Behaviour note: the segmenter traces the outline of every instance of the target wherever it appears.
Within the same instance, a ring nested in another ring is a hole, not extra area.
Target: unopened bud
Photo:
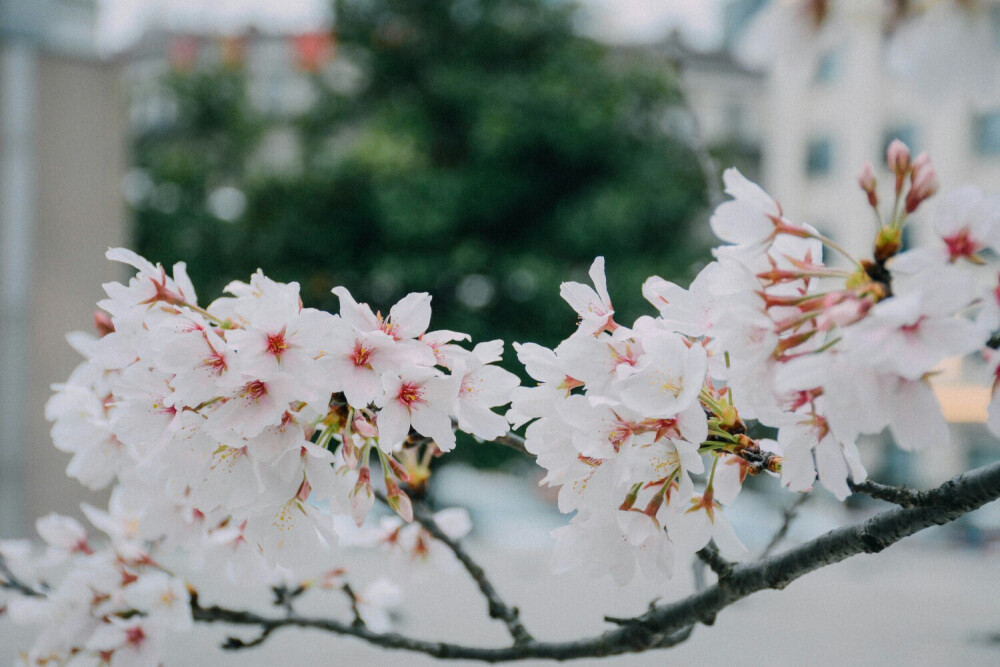
[[[876,190],[877,184],[872,163],[866,162],[863,166],[858,178],[859,185],[867,194],[869,203],[873,208],[878,206],[878,199]]]
[[[387,461],[392,472],[401,482],[406,483],[410,482],[410,477],[409,473],[403,465],[399,462],[391,454],[386,456],[384,460]]]
[[[914,158],[911,165],[912,174],[914,179],[923,168],[930,165],[930,155],[926,152],[922,152]]]
[[[908,214],[914,212],[920,205],[924,201],[932,196],[937,192],[939,185],[936,173],[933,167],[928,163],[917,172],[915,170],[912,180],[910,190],[906,198],[905,207]]]
[[[911,154],[909,149],[900,139],[894,139],[888,147],[886,155],[886,161],[889,169],[898,175],[906,173],[910,168],[910,164]]]
[[[115,327],[109,314],[101,310],[97,310],[94,314],[94,324],[100,336],[103,337],[115,331]]]
[[[362,415],[358,414],[353,421],[353,430],[365,438],[372,438],[377,437],[378,432],[375,426]]]
[[[374,503],[374,496],[370,482],[370,469],[366,466],[360,470],[359,477],[356,484],[349,495],[351,502],[351,515],[355,522],[360,527]]]
[[[387,478],[386,480],[387,500],[391,508],[402,518],[408,522],[413,522],[413,512],[412,503],[408,495],[397,486],[392,480]]]

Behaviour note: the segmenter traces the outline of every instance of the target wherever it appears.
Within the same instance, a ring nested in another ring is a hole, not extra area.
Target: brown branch
[[[733,572],[734,564],[721,556],[714,541],[710,541],[707,545],[696,553],[696,556],[716,574],[720,583]]]
[[[512,432],[490,441],[507,447],[508,447],[525,454],[532,456],[534,456],[526,450],[524,438]]]
[[[476,583],[488,603],[488,612],[490,617],[502,621],[506,626],[516,645],[532,642],[533,638],[520,621],[518,607],[510,607],[504,603],[481,567],[471,558],[458,541],[452,539],[437,525],[430,510],[416,502],[413,507],[414,517],[433,537],[446,545],[453,553]]]
[[[19,580],[10,569],[3,555],[0,553],[0,585],[0,589],[5,589],[14,591],[28,597],[45,597],[44,593]]]
[[[351,609],[353,616],[352,627],[356,628],[363,627],[366,625],[360,613],[358,602],[358,598],[351,587],[348,583],[344,583],[342,589],[349,600]]]
[[[216,606],[200,607],[196,595],[192,597],[191,606],[196,621],[255,626],[268,633],[280,627],[313,628],[356,637],[385,648],[415,651],[439,658],[476,660],[494,662],[521,660],[530,658],[564,660],[622,654],[672,646],[687,638],[696,623],[711,623],[719,612],[735,602],[761,590],[782,589],[797,578],[822,567],[861,553],[876,553],[906,537],[931,526],[945,524],[1000,497],[1000,461],[960,475],[936,489],[920,493],[926,502],[917,506],[890,509],[857,524],[838,528],[780,554],[751,563],[734,565],[724,581],[699,591],[680,601],[656,606],[634,619],[615,619],[619,626],[596,636],[568,642],[543,642],[531,639],[511,646],[488,648],[420,640],[393,633],[379,633],[330,619],[301,617],[269,618],[245,611],[235,611]]]
[[[229,636],[221,647],[224,650],[229,650],[233,651],[256,647],[264,643],[273,631],[279,628],[273,624],[263,627],[259,635],[252,640],[246,641],[234,636]]]
[[[862,482],[855,482],[848,480],[848,484],[853,492],[862,494],[907,508],[930,504],[934,502],[933,498],[928,492],[911,489],[905,486],[892,486],[869,480]]]

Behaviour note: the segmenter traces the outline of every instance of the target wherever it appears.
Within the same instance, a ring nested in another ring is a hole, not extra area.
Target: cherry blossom
[[[432,486],[437,459],[461,445],[456,430],[481,441],[505,438],[510,425],[524,429],[524,448],[542,470],[560,511],[574,516],[554,532],[553,567],[627,582],[639,573],[663,580],[712,541],[723,557],[737,560],[747,555],[727,516],[749,476],[766,475],[785,493],[829,493],[841,501],[868,476],[862,462],[864,437],[887,432],[903,450],[946,447],[949,430],[931,384],[943,361],[955,357],[984,360],[995,390],[1000,378],[1000,280],[990,251],[1000,252],[1000,199],[969,187],[945,194],[930,220],[937,235],[929,244],[902,253],[903,231],[940,186],[930,158],[894,140],[885,155],[891,197],[881,197],[873,166],[866,163],[856,184],[876,215],[870,255],[856,258],[806,222],[794,222],[765,190],[730,168],[723,176],[729,199],[716,208],[709,225],[722,242],[688,288],[653,275],[641,291],[654,308],[631,323],[616,321],[601,256],[590,267],[592,286],[566,281],[558,290],[579,318],[566,321],[566,338],[552,349],[526,341],[512,345],[533,386],[520,386],[517,376],[497,366],[505,344],[499,339],[465,347],[466,333],[430,330],[431,296],[408,294],[383,314],[338,286],[339,314],[324,313],[301,304],[298,284],[275,282],[259,271],[203,308],[181,263],[168,272],[127,249],[111,249],[106,256],[137,270],[127,284],[107,283],[96,321],[100,337],[74,333],[68,340],[84,359],[45,405],[55,447],[72,454],[66,473],[93,489],[112,487],[107,508],[81,507],[95,531],[68,517],[45,515],[36,525],[44,552],[23,541],[0,541],[0,555],[13,575],[39,589],[36,595],[4,594],[10,619],[40,629],[24,660],[105,664],[160,664],[162,647],[192,627],[190,574],[260,582],[299,591],[339,588],[351,595],[352,613],[374,633],[389,629],[402,592],[382,574],[352,589],[336,559],[343,549],[375,547],[394,553],[392,570],[429,560],[453,563],[414,500]],[[455,507],[433,515],[438,528],[452,541],[470,533],[469,515]],[[994,391],[986,426],[1000,436],[1000,399]],[[365,525],[378,497],[396,514]],[[827,265],[830,252],[843,255],[847,269]],[[823,3],[795,3],[796,8],[822,9]],[[763,426],[777,439],[756,437]]]

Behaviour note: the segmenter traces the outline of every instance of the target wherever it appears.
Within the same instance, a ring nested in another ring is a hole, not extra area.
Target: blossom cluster
[[[7,603],[7,613],[19,624],[41,626],[31,652],[22,656],[28,664],[61,664],[71,657],[79,664],[158,665],[162,649],[169,633],[189,631],[193,625],[189,593],[183,581],[162,569],[140,542],[123,535],[107,513],[85,505],[84,510],[91,522],[106,531],[114,546],[106,549],[92,543],[84,527],[72,518],[51,514],[38,520],[38,533],[47,546],[43,552],[37,554],[28,541],[6,541],[0,547],[6,566],[44,595],[14,597]],[[50,590],[45,583],[54,573],[68,566],[69,571],[56,587]]]
[[[849,480],[863,481],[866,476],[857,445],[858,437],[890,429],[899,447],[914,449],[948,442],[948,429],[928,379],[943,358],[981,351],[1000,322],[996,269],[985,266],[983,250],[1000,251],[1000,201],[970,187],[945,195],[934,216],[935,242],[901,253],[904,222],[938,189],[937,176],[926,154],[914,158],[898,140],[888,150],[887,165],[895,180],[891,217],[882,218],[873,167],[866,165],[858,180],[879,220],[872,259],[856,260],[810,225],[789,220],[776,200],[732,168],[724,173],[726,192],[733,198],[719,205],[709,223],[724,244],[687,289],[655,276],[645,281],[642,294],[660,311],[657,317],[642,316],[629,328],[615,321],[600,257],[590,270],[593,287],[564,282],[561,294],[581,317],[577,330],[553,350],[530,344],[514,346],[538,387],[516,389],[509,417],[516,426],[528,422],[525,444],[548,474],[542,482],[559,488],[559,509],[576,513],[568,526],[556,530],[556,567],[612,574],[622,583],[630,579],[638,566],[650,576],[671,574],[676,557],[688,558],[712,539],[725,557],[738,558],[744,550],[721,510],[736,498],[747,475],[767,471],[781,475],[782,484],[796,491],[809,491],[816,479],[841,500],[850,494]],[[776,440],[748,437],[749,420],[777,430]],[[824,264],[824,246],[847,257],[848,270]],[[1000,433],[1000,410],[993,401],[989,426]]]
[[[560,293],[580,317],[575,331],[553,350],[533,343],[514,344],[519,360],[537,384],[522,388],[516,376],[498,367],[503,341],[461,347],[466,334],[430,330],[430,295],[410,293],[384,316],[337,286],[338,315],[301,306],[298,284],[278,284],[259,272],[203,308],[181,263],[168,271],[123,248],[107,255],[136,269],[128,284],[109,283],[96,322],[101,335],[71,334],[70,343],[86,358],[46,405],[56,447],[73,455],[67,472],[92,490],[114,485],[108,510],[83,509],[108,546],[95,545],[76,520],[49,515],[37,524],[47,548],[40,557],[22,542],[0,543],[0,584],[16,575],[35,595],[12,596],[8,604],[12,618],[44,626],[26,661],[157,664],[166,633],[186,630],[192,623],[186,573],[209,572],[237,581],[293,582],[298,586],[336,587],[344,571],[332,566],[333,547],[382,547],[406,564],[444,551],[426,527],[414,524],[410,494],[425,489],[433,460],[456,446],[456,429],[488,441],[525,426],[525,447],[547,473],[541,483],[558,488],[558,508],[575,516],[555,532],[555,566],[629,581],[638,570],[660,578],[712,541],[724,557],[738,559],[746,552],[725,515],[749,475],[771,474],[793,491],[808,492],[817,481],[841,500],[866,476],[857,442],[888,428],[901,448],[914,449],[947,443],[949,432],[929,380],[947,357],[980,353],[1000,379],[1000,283],[989,256],[1000,251],[1000,200],[968,186],[944,195],[934,213],[931,243],[904,249],[904,225],[939,189],[931,159],[895,141],[886,154],[891,196],[883,202],[873,166],[865,164],[857,181],[877,220],[870,258],[857,259],[812,226],[789,219],[775,198],[731,168],[722,175],[730,198],[717,207],[709,223],[722,243],[688,288],[654,276],[642,288],[656,312],[626,325],[617,321],[600,256],[590,268],[591,285],[566,281]],[[351,601],[375,631],[388,625],[387,607],[398,604],[399,590],[380,578]],[[472,528],[464,510],[448,509],[433,515],[439,534],[458,540]],[[381,471],[385,502],[398,516],[383,517],[378,527],[361,526],[376,500],[372,469]],[[1000,436],[1000,398],[993,398],[987,426]],[[754,437],[767,427],[775,438]],[[506,416],[492,411],[510,402]]]
[[[411,293],[383,314],[355,301],[345,287],[334,288],[341,305],[338,316],[301,306],[298,283],[280,284],[257,272],[248,283],[231,282],[224,296],[201,308],[183,264],[174,265],[173,274],[126,249],[111,249],[106,256],[136,269],[128,284],[109,283],[96,320],[102,335],[71,334],[70,342],[86,359],[55,392],[46,409],[56,447],[73,455],[67,473],[94,490],[114,484],[109,511],[98,525],[111,536],[111,546],[73,566],[73,573],[98,569],[99,575],[152,563],[151,544],[160,558],[180,553],[191,572],[210,568],[234,581],[322,580],[331,569],[331,551],[347,523],[361,525],[375,501],[371,470],[377,461],[389,506],[407,521],[413,520],[410,492],[426,483],[431,460],[455,447],[455,428],[489,440],[508,432],[507,420],[490,409],[505,404],[518,377],[493,365],[501,357],[503,341],[485,342],[467,350],[456,343],[469,337],[453,331],[427,331],[431,315],[429,294]],[[46,596],[50,625],[65,617],[56,605],[70,605],[102,637],[124,612],[101,603],[79,604],[60,587]],[[81,633],[59,632],[64,656],[102,643]],[[126,617],[146,619],[146,610],[134,607]],[[156,581],[167,577],[175,589],[180,581],[156,569]],[[44,643],[36,647],[45,657],[53,653]],[[136,588],[129,582],[122,595]]]

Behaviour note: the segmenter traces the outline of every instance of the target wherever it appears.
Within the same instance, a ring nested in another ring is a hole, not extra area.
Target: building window
[[[840,50],[831,50],[824,53],[820,58],[817,64],[813,79],[814,83],[821,84],[826,84],[834,82],[839,78],[841,67],[841,54]]]
[[[901,141],[915,154],[919,152],[918,135],[915,127],[910,124],[900,124],[888,128],[883,135],[882,145],[880,154],[884,156],[891,142],[897,139]]]
[[[809,177],[821,177],[829,174],[832,168],[833,156],[832,141],[828,138],[823,138],[810,141],[807,147],[806,164],[806,172]]]
[[[973,138],[974,144],[973,149],[976,154],[983,156],[1000,156],[1000,110],[976,115],[973,120]]]

